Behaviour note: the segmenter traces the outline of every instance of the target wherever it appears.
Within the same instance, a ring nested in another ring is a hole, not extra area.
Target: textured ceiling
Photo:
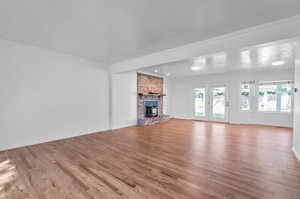
[[[138,56],[174,47],[228,33],[253,26],[300,14],[300,0],[188,0],[184,1],[178,0],[165,0],[161,1],[137,0],[28,0],[1,0],[0,5],[0,38],[51,49],[83,57],[89,59],[108,63],[112,63],[132,58]]]

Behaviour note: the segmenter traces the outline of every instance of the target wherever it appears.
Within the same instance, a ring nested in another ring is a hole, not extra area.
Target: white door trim
[[[213,84],[211,85],[210,85],[208,90],[209,96],[209,121],[220,122],[229,122],[229,88],[227,84]],[[212,94],[213,88],[217,88],[219,87],[224,87],[225,89],[225,114],[224,118],[214,118],[213,115],[213,102],[212,104],[213,96]]]

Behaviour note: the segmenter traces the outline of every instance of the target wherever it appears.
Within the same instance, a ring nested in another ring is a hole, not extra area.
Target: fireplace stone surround
[[[163,97],[165,96],[163,93],[163,78],[149,75],[140,73],[138,73],[137,77],[137,82],[138,94],[137,99],[138,121],[138,125],[148,125],[169,120],[169,116],[163,114]],[[146,109],[144,105],[151,101],[158,105],[157,106],[157,114],[150,116],[146,116],[145,113]]]

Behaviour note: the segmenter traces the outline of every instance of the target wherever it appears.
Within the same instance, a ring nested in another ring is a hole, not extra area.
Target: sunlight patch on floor
[[[5,198],[6,196],[6,192],[7,192],[6,188],[8,187],[7,185],[13,181],[15,181],[14,180],[16,176],[16,169],[15,171],[16,166],[13,164],[12,164],[10,160],[6,160],[2,162],[0,162],[0,198]]]

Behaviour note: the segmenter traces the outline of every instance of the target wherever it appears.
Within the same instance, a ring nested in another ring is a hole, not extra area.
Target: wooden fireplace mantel
[[[138,93],[139,96],[150,96],[161,97],[166,96],[166,94],[154,93]]]

